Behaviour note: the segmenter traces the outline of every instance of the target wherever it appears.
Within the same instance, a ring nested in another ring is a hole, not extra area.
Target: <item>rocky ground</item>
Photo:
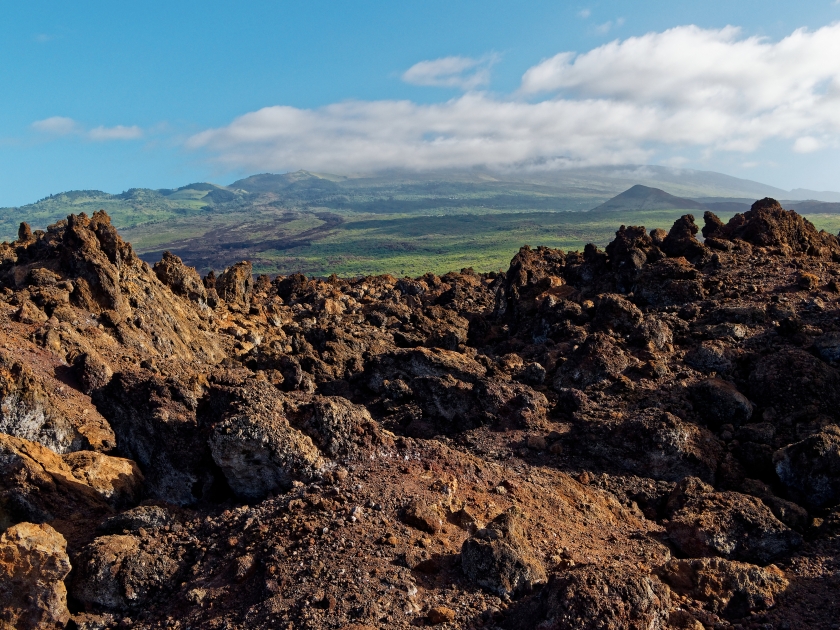
[[[669,232],[622,226],[605,252],[589,245],[583,253],[522,247],[506,273],[349,278],[253,277],[248,262],[203,278],[170,253],[152,267],[139,259],[102,213],[73,216],[34,235],[24,223],[17,241],[0,249],[0,628],[384,628],[434,625],[442,628],[563,629],[840,628],[840,242],[770,199],[724,225],[707,212],[702,243],[690,214],[677,221]]]

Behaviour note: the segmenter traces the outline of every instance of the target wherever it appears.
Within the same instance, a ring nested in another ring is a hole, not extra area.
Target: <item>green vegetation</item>
[[[372,218],[355,217],[310,245],[287,249],[263,251],[254,261],[259,272],[284,273],[299,270],[311,275],[327,275],[331,273],[347,276],[381,273],[416,276],[429,271],[440,273],[472,266],[477,272],[506,269],[512,257],[522,245],[536,246],[541,245],[569,250],[581,250],[586,243],[592,242],[602,247],[610,241],[621,224],[668,228],[685,212],[681,210],[665,210],[611,215],[563,212],[474,214],[412,217],[389,215]]]
[[[582,212],[602,204],[628,187],[624,170],[607,175],[582,170],[551,178],[544,176],[514,181],[476,172],[416,175],[395,173],[362,178],[318,175],[301,171],[283,175],[262,174],[240,180],[227,187],[198,182],[176,189],[132,189],[116,196],[98,191],[75,191],[52,196],[25,207],[0,209],[0,239],[14,240],[21,220],[40,230],[71,213],[105,211],[145,260],[154,263],[167,248],[201,271],[220,270],[240,260],[251,259],[258,273],[285,274],[297,271],[321,276],[333,273],[346,276],[385,273],[416,276],[429,271],[438,273],[470,267],[482,272],[507,268],[511,258],[523,244],[578,250],[590,242],[605,247],[621,224],[668,229],[676,218],[688,212],[700,219],[703,211],[695,199],[681,199],[653,189],[642,190],[644,199],[625,194],[606,211]],[[694,178],[672,182],[672,190],[704,197],[721,192],[745,194],[737,180],[694,174]],[[840,227],[840,214],[813,214],[815,225],[836,233]],[[720,209],[742,206],[722,201]],[[716,212],[725,221],[734,212]],[[656,178],[666,178],[669,173],[656,171]],[[759,186],[748,181],[745,188]]]

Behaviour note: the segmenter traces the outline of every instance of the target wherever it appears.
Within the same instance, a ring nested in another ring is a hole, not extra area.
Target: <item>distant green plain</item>
[[[417,181],[398,178],[337,182],[303,171],[285,176],[256,176],[223,188],[210,184],[191,184],[176,190],[132,189],[116,196],[92,190],[63,193],[20,208],[0,208],[0,239],[15,240],[19,223],[27,220],[34,229],[41,229],[71,213],[107,211],[125,239],[150,263],[160,259],[162,252],[168,249],[204,273],[212,269],[219,271],[243,259],[251,260],[257,273],[355,276],[386,273],[398,276],[418,276],[427,272],[442,273],[469,267],[481,272],[507,269],[511,259],[523,244],[580,251],[589,242],[604,248],[621,224],[668,229],[679,216],[692,211],[702,227],[702,211],[682,209],[596,213],[581,211],[600,205],[615,193],[600,187],[566,187],[494,181]],[[840,214],[809,215],[817,227],[836,234],[840,228]],[[732,213],[719,213],[720,218],[727,221]]]

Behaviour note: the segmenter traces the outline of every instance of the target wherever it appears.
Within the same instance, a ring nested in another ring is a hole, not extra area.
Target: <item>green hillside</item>
[[[366,176],[342,176],[305,172],[254,175],[225,186],[201,182],[174,189],[131,189],[118,195],[97,191],[73,191],[51,196],[24,207],[0,209],[0,239],[14,240],[21,220],[40,230],[71,213],[105,211],[144,259],[154,263],[165,249],[173,251],[203,272],[221,269],[246,258],[253,261],[258,272],[356,275],[373,273],[418,274],[428,271],[443,272],[468,266],[481,270],[503,269],[522,244],[579,249],[589,242],[605,246],[621,223],[666,228],[688,210],[701,219],[705,199],[713,198],[720,218],[728,218],[750,198],[749,192],[776,194],[777,189],[713,173],[686,171],[681,175],[661,167],[627,167],[623,169],[581,169],[552,174],[508,175],[475,170],[423,173],[389,172]],[[837,231],[837,215],[831,215],[831,204],[807,205],[816,225]],[[667,192],[648,185],[668,178],[676,180]],[[634,174],[647,184],[633,188],[626,178]],[[608,202],[600,211],[586,212]]]

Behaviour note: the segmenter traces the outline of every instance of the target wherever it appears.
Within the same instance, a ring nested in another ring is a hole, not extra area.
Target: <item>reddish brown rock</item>
[[[162,283],[169,287],[175,293],[181,295],[193,301],[200,303],[206,301],[207,293],[201,278],[194,268],[186,266],[178,256],[167,251],[163,253],[162,259],[153,266],[153,270]]]
[[[216,280],[215,288],[218,295],[221,299],[230,304],[244,306],[248,305],[253,288],[253,282],[252,267],[251,263],[247,261],[243,261],[225,270]]]
[[[503,595],[512,595],[528,591],[546,581],[546,573],[541,561],[535,556],[526,539],[524,516],[514,508],[495,518],[487,527],[478,531],[470,538],[465,541],[461,550],[461,560],[464,573],[470,580],[491,591]]]
[[[176,559],[171,558],[160,550],[141,547],[138,537],[130,535],[113,535],[98,538],[84,549],[78,559],[70,586],[70,592],[75,599],[89,610],[113,610],[120,611],[138,608],[146,603],[157,592],[173,579],[180,567]]]
[[[670,539],[684,555],[695,558],[719,556],[728,559],[763,564],[788,556],[802,543],[801,536],[780,522],[766,505],[756,498],[734,492],[715,492],[713,488],[693,478],[685,478],[675,489],[668,501],[669,520],[666,527]]]
[[[64,581],[71,569],[64,538],[50,526],[43,524],[21,523],[6,530],[0,537],[0,624],[8,628],[64,628],[71,617],[67,606],[67,594]]]
[[[636,570],[613,566],[583,566],[573,568],[552,576],[548,583],[533,601],[527,602],[509,615],[511,627],[524,630],[528,628],[573,628],[585,630],[667,630],[671,605],[669,589],[655,576]]]
[[[763,567],[717,558],[704,558],[700,559],[675,559],[670,561],[659,570],[660,576],[674,591],[705,603],[711,611],[730,619],[739,619],[753,613],[767,610],[775,605],[777,596],[787,588],[789,583],[782,571],[774,565]]]

